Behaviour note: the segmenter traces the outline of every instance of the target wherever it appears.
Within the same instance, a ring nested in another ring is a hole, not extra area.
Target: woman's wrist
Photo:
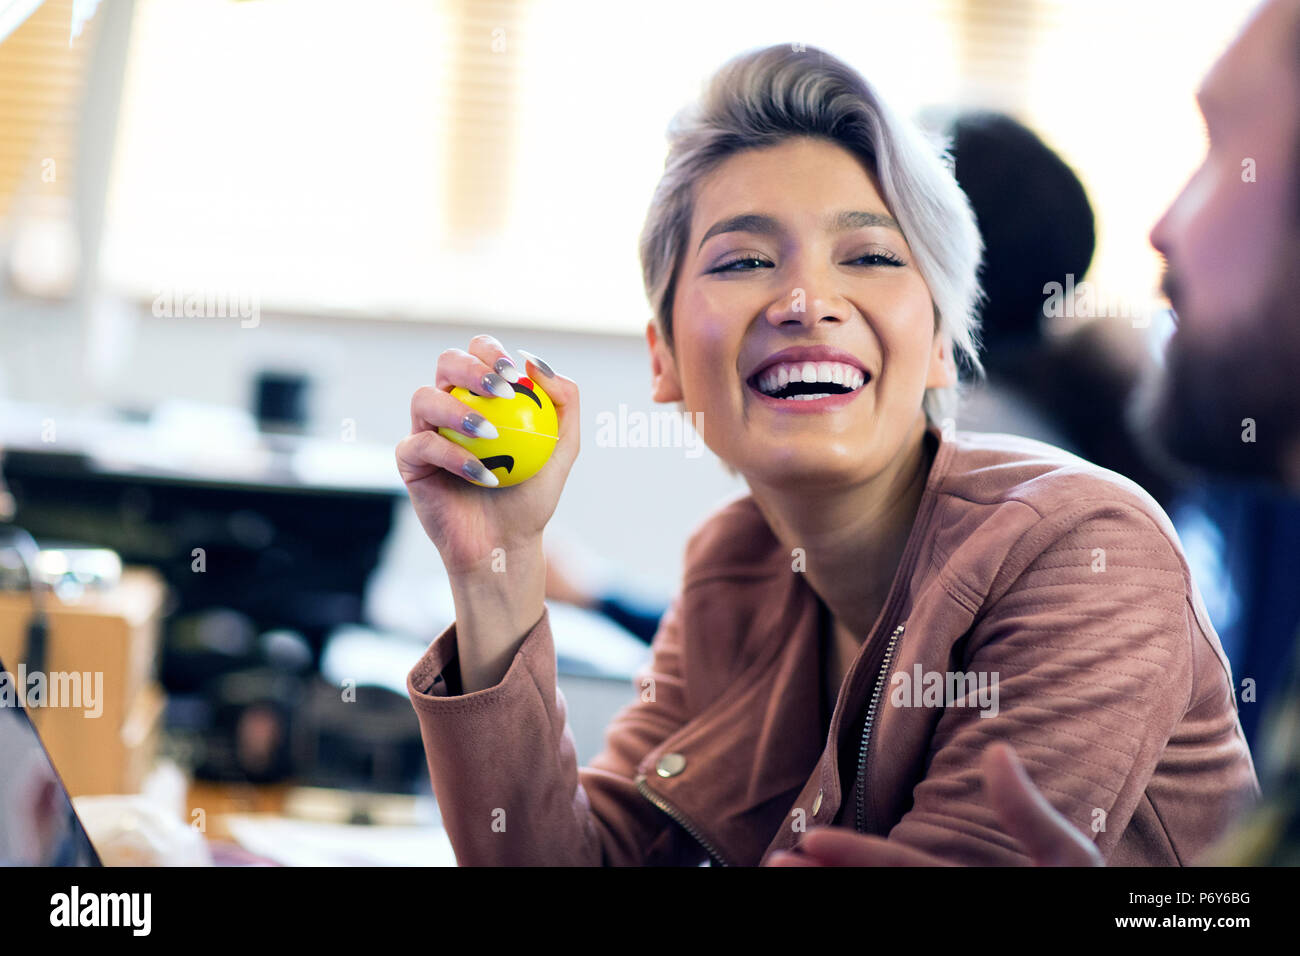
[[[545,560],[540,540],[535,544],[516,551],[500,553],[490,567],[468,574],[458,574],[451,579],[451,588],[456,614],[458,656],[463,694],[493,686],[503,678],[525,637],[545,611]]]

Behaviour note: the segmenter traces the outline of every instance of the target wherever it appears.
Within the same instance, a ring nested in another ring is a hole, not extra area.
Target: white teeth
[[[770,395],[793,383],[833,383],[852,391],[864,385],[865,376],[862,371],[846,363],[834,362],[818,363],[804,362],[799,363],[782,363],[768,369],[757,381],[759,390]],[[808,400],[808,396],[791,396],[803,400]],[[832,393],[816,393],[813,398]]]

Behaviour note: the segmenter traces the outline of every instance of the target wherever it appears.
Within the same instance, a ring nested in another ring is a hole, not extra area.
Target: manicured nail
[[[555,377],[555,373],[547,363],[539,357],[522,349],[515,350],[526,359],[531,360],[543,374],[551,378]]]
[[[481,383],[483,389],[498,397],[513,399],[516,393],[509,383],[494,371],[484,376]]]
[[[518,381],[520,376],[517,367],[511,359],[507,357],[501,357],[494,364],[495,371],[503,377],[507,382],[514,383]]]
[[[468,459],[462,467],[463,472],[473,481],[491,487],[499,486],[499,479],[491,472],[477,459]]]
[[[462,423],[462,431],[467,432],[472,435],[489,439],[499,438],[499,433],[493,424],[480,414],[475,411],[466,415]]]

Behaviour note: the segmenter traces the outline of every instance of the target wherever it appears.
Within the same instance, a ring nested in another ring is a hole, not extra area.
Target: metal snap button
[[[686,764],[686,758],[681,753],[670,753],[662,756],[657,763],[656,770],[658,775],[665,778],[674,776],[682,772]]]

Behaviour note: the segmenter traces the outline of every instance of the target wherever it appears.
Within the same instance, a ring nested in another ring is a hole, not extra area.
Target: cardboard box
[[[25,679],[28,693],[43,685],[44,699],[28,708],[57,769],[73,795],[137,792],[155,756],[166,697],[154,680],[166,594],[165,583],[151,569],[126,569],[118,586],[107,592],[88,594],[76,604],[65,604],[48,594],[46,605],[49,628],[43,677],[24,672],[31,603],[27,593],[0,592],[0,657],[20,690]]]

